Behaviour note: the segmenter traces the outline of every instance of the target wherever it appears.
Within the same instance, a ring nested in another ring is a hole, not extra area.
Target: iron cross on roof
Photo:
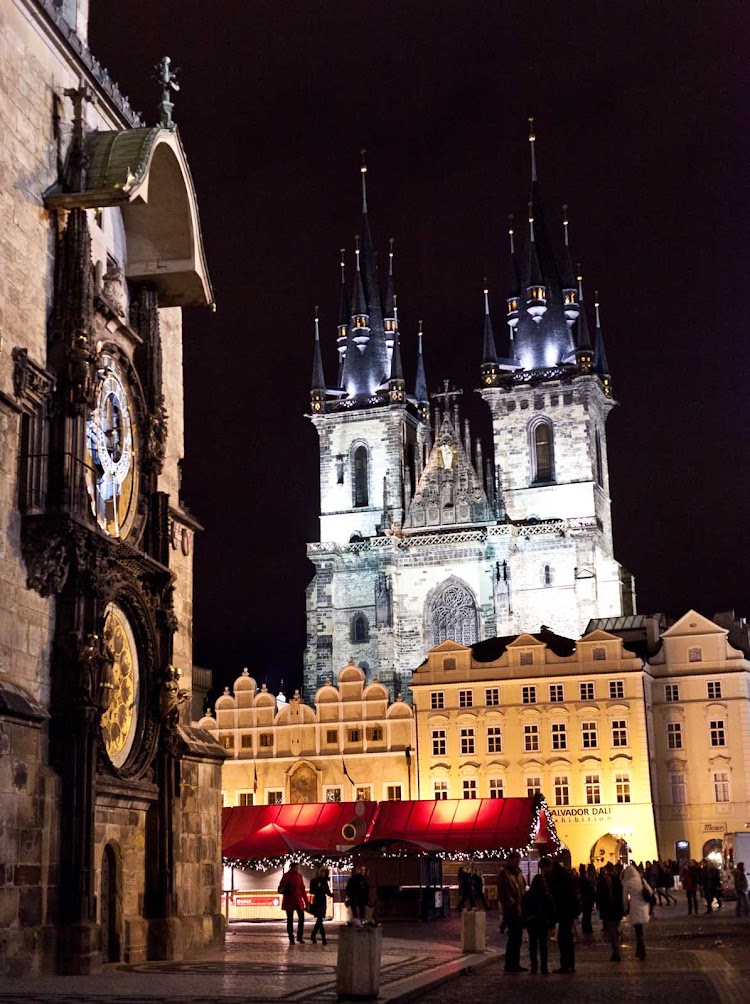
[[[463,391],[454,389],[452,391],[450,388],[449,380],[445,379],[443,382],[443,392],[436,392],[430,395],[432,400],[444,400],[446,405],[446,411],[452,402],[456,405],[463,395]]]

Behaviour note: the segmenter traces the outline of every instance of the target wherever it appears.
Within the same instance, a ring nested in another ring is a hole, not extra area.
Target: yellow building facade
[[[649,659],[646,696],[652,708],[653,792],[661,854],[673,858],[697,858],[719,853],[726,834],[749,831],[750,821],[748,782],[750,775],[750,662],[728,642],[728,631],[692,610],[661,634],[661,650]]]
[[[431,650],[426,661],[414,672],[412,690],[416,723],[420,798],[518,797],[542,791],[546,797],[560,838],[568,846],[573,863],[612,860],[629,849],[637,859],[652,858],[657,852],[649,773],[648,727],[644,697],[644,666],[640,659],[624,648],[621,638],[596,630],[575,643],[543,630],[539,635],[522,634],[514,639],[492,639],[470,648],[448,641]]]
[[[208,716],[201,720],[201,726],[211,730],[230,756],[223,769],[222,794],[225,806],[275,803],[404,799],[416,797],[416,765],[413,758],[414,724],[412,708],[400,698],[390,703],[387,689],[377,681],[367,684],[364,671],[351,662],[339,672],[336,686],[330,681],[316,692],[313,706],[306,705],[297,692],[289,702],[268,692],[264,683],[260,688],[246,670],[216,703],[216,717]]]

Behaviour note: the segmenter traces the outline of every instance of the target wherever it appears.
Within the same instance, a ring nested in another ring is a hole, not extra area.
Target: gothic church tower
[[[481,445],[459,413],[460,394],[445,382],[430,416],[420,329],[414,390],[405,392],[391,246],[382,296],[367,207],[366,166],[362,166],[362,235],[356,239],[354,272],[350,286],[341,264],[341,304],[337,328],[338,374],[335,388],[326,387],[318,319],[316,314],[310,417],[320,436],[321,542],[307,545],[316,573],[308,589],[305,687],[313,691],[352,657],[367,673],[403,693],[429,648],[448,638],[470,645],[491,636],[538,631],[542,624],[576,638],[592,616],[618,615],[632,606],[627,578],[612,556],[605,422],[613,401],[598,317],[594,345],[588,330],[580,279],[574,279],[565,225],[565,256],[558,267],[544,220],[532,153],[532,193],[527,254],[521,269],[511,245],[511,285],[508,303],[510,346],[506,357],[498,357],[486,289],[481,393],[492,414],[494,454],[483,459]]]

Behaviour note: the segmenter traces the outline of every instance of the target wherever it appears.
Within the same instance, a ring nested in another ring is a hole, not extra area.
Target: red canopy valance
[[[399,843],[421,851],[450,854],[525,851],[533,847],[541,853],[554,853],[559,847],[553,824],[546,811],[546,803],[538,797],[497,799],[294,804],[249,806],[223,809],[223,857],[235,860],[254,860],[279,858],[299,852],[330,857],[345,855],[363,845]]]

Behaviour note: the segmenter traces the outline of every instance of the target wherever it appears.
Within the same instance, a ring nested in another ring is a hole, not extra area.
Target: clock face
[[[86,432],[87,482],[93,512],[101,529],[110,536],[122,538],[128,534],[137,510],[138,492],[138,440],[132,398],[121,368],[113,357],[103,353],[99,369],[99,381],[94,407],[88,419]]]
[[[125,613],[115,604],[110,604],[106,609],[103,633],[105,646],[113,660],[111,702],[101,719],[102,735],[106,751],[114,766],[119,768],[126,762],[135,741],[140,692],[140,683],[137,650],[133,633]]]

